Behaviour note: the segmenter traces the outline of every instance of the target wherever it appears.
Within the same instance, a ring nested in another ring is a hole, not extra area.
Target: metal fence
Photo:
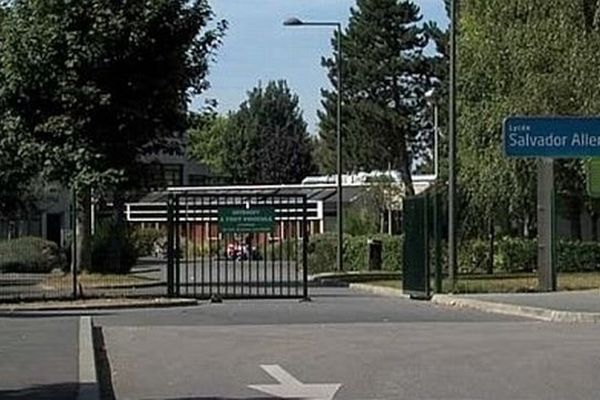
[[[167,283],[169,295],[204,298],[308,298],[307,273],[307,247],[308,241],[307,196],[288,194],[208,193],[180,193],[170,195],[168,206],[168,254]]]

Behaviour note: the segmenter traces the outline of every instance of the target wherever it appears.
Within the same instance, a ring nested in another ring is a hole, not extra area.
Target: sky
[[[270,80],[285,79],[293,92],[299,96],[301,109],[308,124],[310,133],[317,133],[317,111],[320,107],[320,89],[330,87],[326,69],[320,65],[321,57],[332,55],[330,40],[333,33],[333,28],[323,27],[283,27],[283,20],[294,16],[306,21],[338,21],[347,24],[351,8],[357,0],[209,0],[217,19],[227,19],[229,26],[223,44],[217,51],[216,61],[211,67],[209,78],[211,88],[193,101],[193,108],[197,108],[206,99],[217,99],[219,113],[226,113],[237,108],[247,98],[247,92],[260,83],[266,84]],[[447,19],[442,0],[414,0],[420,6],[423,19],[436,21],[441,26],[447,26]]]

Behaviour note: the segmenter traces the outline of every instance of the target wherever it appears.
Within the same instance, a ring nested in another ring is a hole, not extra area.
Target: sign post
[[[557,284],[554,251],[554,225],[553,221],[554,217],[554,181],[553,160],[549,158],[540,158],[538,162],[537,193],[538,243],[537,248],[539,290],[544,291],[556,291],[556,282]]]
[[[583,158],[600,156],[600,118],[594,117],[509,117],[504,120],[503,129],[504,152],[509,157],[538,158],[537,203],[538,229],[538,276],[540,289],[544,291],[555,291],[557,286],[554,249],[555,224],[554,217],[554,183],[553,158]]]

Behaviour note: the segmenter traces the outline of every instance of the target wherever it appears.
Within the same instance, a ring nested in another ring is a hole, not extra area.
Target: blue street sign
[[[512,157],[536,157],[559,158],[600,157],[600,118],[594,117],[509,117],[504,120],[503,127],[504,150],[506,155]]]

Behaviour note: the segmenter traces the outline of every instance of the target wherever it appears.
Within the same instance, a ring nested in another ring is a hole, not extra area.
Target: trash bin
[[[368,268],[370,271],[377,270],[382,270],[382,240],[370,239],[372,240],[368,240]]]

